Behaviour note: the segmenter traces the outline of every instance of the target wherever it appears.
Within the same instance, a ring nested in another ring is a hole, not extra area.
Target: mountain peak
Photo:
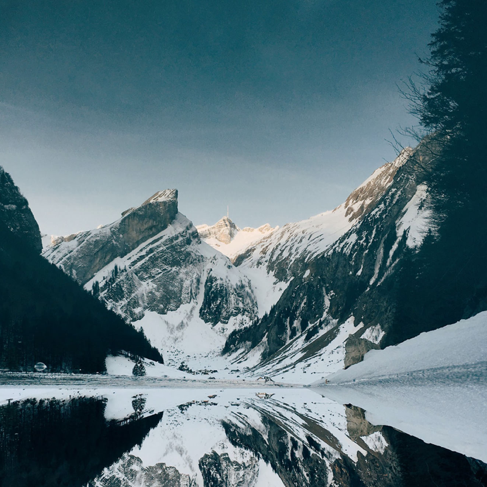
[[[232,258],[250,245],[261,239],[276,229],[267,224],[265,224],[257,228],[246,227],[242,229],[237,226],[227,215],[211,226],[206,224],[200,225],[196,227],[201,239],[228,257]]]
[[[211,226],[204,224],[196,227],[201,238],[211,238],[215,239],[220,242],[228,245],[240,230],[235,224],[228,216],[225,216],[217,222]]]
[[[398,156],[396,158],[392,163],[396,168],[402,167],[412,155],[413,153],[413,148],[409,147],[404,147],[406,148],[402,149]]]
[[[143,202],[140,206],[136,207],[132,207],[128,209],[121,213],[121,216],[124,217],[135,210],[151,204],[164,202],[169,203],[175,203],[177,209],[178,199],[178,189],[167,189],[165,190],[159,191]]]
[[[394,161],[385,164],[379,168],[365,181],[356,189],[351,193],[344,204],[349,221],[356,220],[366,214],[378,201],[393,182],[397,172],[410,158],[413,153],[413,149],[409,147],[405,147],[400,153]]]
[[[178,201],[178,189],[167,189],[157,192],[144,202],[141,206],[144,206],[153,203],[164,201]]]

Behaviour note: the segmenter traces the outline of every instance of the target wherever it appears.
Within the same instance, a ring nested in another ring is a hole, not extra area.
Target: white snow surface
[[[397,345],[381,350],[373,350],[367,353],[363,362],[329,376],[329,384],[319,383],[313,384],[321,394],[343,403],[351,403],[366,410],[366,417],[371,423],[389,425],[423,440],[486,462],[487,454],[487,312],[483,312],[471,318],[421,335]]]
[[[308,259],[324,251],[333,243],[351,228],[355,222],[350,220],[345,216],[346,209],[344,204],[332,211],[328,211],[299,222],[286,224],[262,239],[248,249],[249,254],[241,267],[259,267],[263,265],[267,267],[272,263],[283,262],[289,267],[294,261],[303,255]]]
[[[380,453],[384,453],[385,449],[388,447],[388,443],[380,432],[375,432],[367,436],[362,436],[361,438],[367,445],[371,450],[376,451]]]
[[[148,359],[142,358],[141,360],[145,368],[147,377],[151,377],[186,378],[187,374],[172,367],[158,363]],[[129,358],[121,355],[114,356],[109,355],[106,360],[107,373],[110,375],[123,376],[133,376],[132,372],[135,362]]]
[[[433,331],[423,333],[398,345],[388,347],[383,350],[371,350],[364,356],[364,361],[345,370],[338,372],[329,378],[336,382],[369,379],[427,369],[479,363],[487,360],[487,310],[469,319],[458,322]]]
[[[345,358],[345,343],[349,336],[357,332],[363,327],[363,323],[354,324],[355,320],[352,316],[336,329],[336,335],[330,343],[316,352],[306,356],[306,346],[312,347],[313,343],[331,330],[336,327],[336,321],[332,321],[328,326],[323,329],[310,341],[306,342],[305,337],[308,332],[304,332],[286,346],[283,352],[274,359],[266,363],[252,372],[252,376],[265,375],[271,376],[282,382],[297,384],[308,384],[319,378],[323,379],[336,372],[343,369]]]
[[[385,334],[385,332],[381,329],[380,325],[376,325],[367,329],[360,338],[364,339],[376,344],[379,344]]]
[[[231,259],[245,251],[245,249],[275,231],[278,227],[273,228],[269,224],[265,224],[257,228],[245,227],[243,229],[233,224],[231,220],[227,218],[223,218],[214,225],[210,226],[206,224],[196,226],[197,229],[203,241]],[[228,228],[228,223],[231,224],[233,228]],[[221,223],[227,223],[223,228]]]
[[[397,239],[401,238],[405,231],[408,231],[406,244],[410,248],[417,248],[421,245],[430,227],[430,220],[432,212],[427,203],[428,197],[428,187],[424,184],[419,184],[414,196],[407,204],[403,215],[396,225]]]

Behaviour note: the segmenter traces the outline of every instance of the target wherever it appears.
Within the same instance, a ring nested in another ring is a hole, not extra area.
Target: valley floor
[[[303,387],[302,385],[288,384],[273,382],[266,383],[262,381],[244,379],[236,380],[214,380],[199,377],[194,379],[176,378],[146,377],[102,375],[74,374],[10,373],[2,373],[0,377],[0,404],[5,398],[4,390],[17,391],[40,387],[66,389],[76,388],[81,389],[116,389],[120,388],[143,389],[164,388],[177,389],[208,388],[212,389],[216,388],[223,389],[237,388],[242,389],[252,388],[256,389],[284,387],[288,388]]]
[[[127,397],[127,405],[135,393],[156,394],[158,403],[170,401],[174,407],[188,399],[206,398],[210,394],[250,395],[254,397],[258,393],[307,396],[315,396],[314,392],[340,405],[351,404],[365,410],[367,420],[373,424],[390,426],[429,443],[487,462],[487,325],[487,311],[467,320],[421,335],[396,346],[369,352],[363,362],[329,376],[327,381],[306,386],[282,382],[268,383],[246,374],[250,372],[220,367],[220,371],[206,371],[195,375],[159,364],[152,365],[147,361],[148,376],[136,377],[129,375],[134,364],[124,358],[112,358],[108,368],[117,371],[116,375],[85,375],[37,373],[0,373],[0,405],[33,397],[66,399],[79,396]]]

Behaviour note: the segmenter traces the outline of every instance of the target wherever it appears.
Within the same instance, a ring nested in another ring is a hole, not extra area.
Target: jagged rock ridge
[[[115,259],[124,257],[142,243],[153,237],[168,227],[178,213],[177,190],[165,190],[157,193],[136,208],[131,208],[123,212],[120,220],[88,232],[81,232],[56,241],[54,245],[44,251],[43,255],[83,285],[88,281],[100,270]]]
[[[243,252],[246,248],[270,234],[279,227],[272,228],[269,224],[265,224],[257,228],[245,227],[241,230],[227,215],[211,226],[204,224],[196,227],[202,240],[232,259]]]
[[[111,309],[144,330],[154,344],[164,350],[185,351],[189,348],[214,349],[222,346],[221,342],[233,329],[247,325],[258,316],[257,302],[249,279],[230,263],[227,257],[203,242],[192,222],[178,211],[177,190],[168,190],[157,193],[138,207],[127,210],[118,221],[100,228],[80,233],[45,250],[43,255],[57,265],[100,299]]]

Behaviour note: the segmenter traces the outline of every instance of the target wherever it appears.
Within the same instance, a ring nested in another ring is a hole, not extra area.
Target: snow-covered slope
[[[233,221],[228,217],[224,217],[212,226],[204,224],[196,227],[202,240],[231,259],[240,254],[248,247],[275,231],[278,227],[272,228],[269,224],[265,224],[257,228],[245,227],[242,229],[235,225]]]
[[[481,460],[486,463],[487,413],[487,312],[483,312],[471,318],[418,336],[398,345],[368,352],[362,362],[328,377],[328,383],[317,382],[313,387],[321,387],[320,392],[340,402],[350,402],[367,410],[367,418],[374,423],[388,424],[424,440]]]
[[[236,265],[244,267],[263,267],[281,281],[286,281],[292,277],[292,269],[297,260],[306,262],[323,252],[349,230],[369,212],[373,209],[391,185],[399,168],[406,162],[412,153],[412,149],[406,147],[393,162],[385,164],[374,172],[369,178],[350,194],[346,201],[333,210],[328,211],[299,222],[287,224],[261,239],[256,243],[234,257]]]
[[[114,223],[58,240],[44,251],[44,256],[57,265],[104,302],[110,308],[144,331],[152,343],[171,357],[171,353],[208,353],[221,350],[226,336],[233,330],[248,324],[258,316],[258,304],[248,278],[223,255],[201,240],[195,227],[185,216],[178,212],[177,193],[174,189],[157,193],[138,207],[129,209]]]
[[[364,356],[364,361],[345,370],[341,370],[328,378],[332,383],[340,383],[370,380],[375,380],[397,375],[406,375],[411,372],[423,371],[431,369],[450,368],[487,362],[487,312],[482,312],[473,317],[433,331],[423,333],[398,345],[388,347],[383,350],[371,350]],[[484,379],[485,386],[487,386],[487,375]]]
[[[235,263],[247,276],[258,270],[284,284],[285,290],[268,314],[248,328],[234,332],[227,341],[224,351],[241,360],[252,359],[255,364],[256,353],[264,360],[255,371],[305,382],[311,373],[319,377],[361,360],[363,354],[372,348],[379,348],[394,325],[397,294],[389,289],[397,284],[397,273],[408,258],[420,249],[426,234],[432,227],[429,220],[431,214],[429,196],[424,173],[417,170],[415,162],[419,156],[425,165],[432,162],[432,155],[420,145],[415,149],[405,149],[394,162],[385,164],[352,193],[345,202],[334,210],[302,222],[286,225],[260,241],[235,259]]]

